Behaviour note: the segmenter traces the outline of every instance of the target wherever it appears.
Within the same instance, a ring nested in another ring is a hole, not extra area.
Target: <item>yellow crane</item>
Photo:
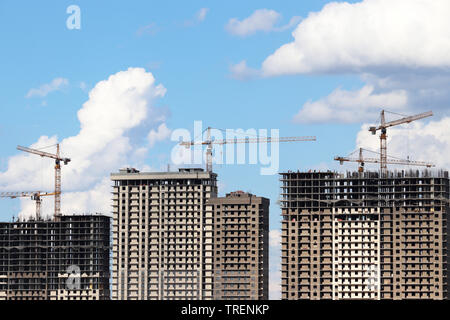
[[[66,165],[72,160],[69,158],[64,158],[60,156],[60,148],[59,144],[56,144],[57,150],[56,154],[53,154],[46,152],[21,146],[17,146],[18,150],[38,155],[44,157],[50,158],[55,160],[55,189],[54,193],[55,199],[55,208],[54,217],[55,221],[59,221],[61,214],[61,163],[65,163],[63,164]]]
[[[398,125],[411,122],[417,120],[432,116],[434,114],[430,111],[423,113],[411,116],[404,117],[400,119],[388,122],[385,121],[385,112],[393,113],[382,109],[380,119],[381,117],[381,122],[379,126],[373,126],[368,129],[374,136],[379,129],[381,131],[380,138],[380,168],[382,173],[386,173],[387,169],[387,128]]]
[[[56,194],[54,193],[50,193],[46,192],[44,193],[40,191],[34,191],[32,192],[4,192],[0,193],[0,198],[9,198],[13,199],[23,197],[30,197],[32,201],[33,200],[36,201],[36,220],[40,220],[41,216],[41,197],[46,196],[52,196]]]
[[[355,162],[359,163],[358,172],[364,172],[364,163],[380,163],[380,158],[363,157],[363,151],[372,152],[378,154],[378,153],[367,149],[359,148],[359,158],[353,158],[350,156],[357,152],[356,151],[352,152],[349,156],[345,157],[337,156],[333,160],[339,161],[341,165],[345,162]],[[431,163],[424,162],[399,159],[387,159],[387,156],[385,162],[387,164],[406,165],[419,166],[434,167],[435,165]]]
[[[183,141],[179,144],[188,148],[195,145],[207,145],[206,158],[206,172],[212,172],[212,144],[219,145],[229,144],[246,143],[261,143],[284,142],[309,141],[317,141],[315,136],[289,137],[273,138],[269,137],[265,137],[243,138],[229,139],[217,140],[211,140],[211,131],[212,127],[208,127],[205,131],[207,131],[206,141]]]

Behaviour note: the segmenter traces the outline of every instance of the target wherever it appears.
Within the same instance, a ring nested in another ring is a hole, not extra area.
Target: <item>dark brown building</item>
[[[4,222],[0,223],[0,300],[105,300],[110,299],[109,279],[110,239],[110,218],[103,215],[63,215],[58,221],[50,220]]]
[[[235,300],[246,299],[255,300],[268,299],[269,223],[269,199],[252,195],[241,191],[237,191],[226,195],[226,197],[213,198],[208,201],[208,209],[214,217],[214,250],[213,254],[214,260],[214,300]]]

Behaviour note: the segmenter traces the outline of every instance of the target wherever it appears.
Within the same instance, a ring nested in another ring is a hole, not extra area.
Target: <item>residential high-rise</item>
[[[212,213],[206,211],[206,200],[217,196],[216,174],[199,169],[179,169],[179,172],[162,172],[142,173],[134,169],[124,169],[110,175],[114,183],[113,190],[113,260],[112,293],[113,299],[124,300],[143,300],[154,299],[158,300],[181,299],[185,300],[212,299],[213,273],[213,265],[212,256],[213,252]]]
[[[214,217],[214,299],[219,300],[268,300],[268,274],[269,252],[268,248],[269,234],[269,199],[259,197],[240,191],[228,193],[225,197],[213,198],[208,201],[208,211],[212,212]]]
[[[447,171],[400,171],[383,174],[372,172],[339,174],[335,172],[281,172],[282,240],[282,299],[448,299],[449,259],[448,250],[449,176]]]
[[[0,223],[0,300],[106,300],[110,299],[109,279],[110,275],[109,265],[110,233],[110,218],[102,215],[64,215],[57,221],[31,220]]]

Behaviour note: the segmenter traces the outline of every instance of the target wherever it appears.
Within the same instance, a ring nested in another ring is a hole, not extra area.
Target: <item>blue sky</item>
[[[386,104],[396,111],[407,114],[434,109],[436,125],[422,124],[393,131],[399,139],[390,141],[392,155],[405,156],[404,141],[420,152],[434,140],[444,152],[436,153],[437,163],[442,167],[448,166],[450,143],[447,138],[449,69],[448,28],[443,27],[448,19],[422,7],[414,6],[419,0],[389,2],[378,0],[335,2],[314,0],[302,1],[91,1],[40,1],[2,0],[0,4],[0,29],[2,72],[0,79],[2,90],[0,129],[0,191],[25,191],[37,188],[51,191],[53,180],[48,162],[40,159],[27,159],[38,172],[27,172],[31,176],[38,175],[41,183],[25,184],[29,176],[14,173],[10,158],[19,154],[15,145],[32,145],[44,136],[57,138],[38,141],[61,141],[80,133],[80,122],[76,114],[90,98],[89,93],[99,82],[129,68],[143,68],[155,78],[155,85],[162,84],[167,92],[152,102],[152,113],[164,116],[164,124],[171,130],[182,128],[193,130],[194,120],[202,120],[204,126],[227,129],[280,129],[280,136],[317,136],[317,141],[280,144],[280,170],[339,168],[331,161],[335,155],[346,155],[358,146],[377,148],[378,140],[367,136],[360,126],[376,121],[379,112]],[[271,230],[279,229],[280,210],[276,203],[279,191],[278,175],[262,176],[258,165],[217,165],[214,170],[219,174],[221,195],[234,190],[245,190],[271,199]],[[266,30],[257,29],[245,36],[234,33],[227,26],[232,18],[242,21],[261,9],[274,10],[279,16],[277,22]],[[174,143],[167,139],[149,147],[137,163],[158,170],[166,167]],[[150,121],[149,125],[132,128],[127,135],[130,145],[143,145],[149,129],[155,130],[162,121]],[[8,220],[19,211],[32,208],[17,200],[3,199],[0,203],[0,219]],[[77,4],[81,11],[81,30],[69,30],[66,26],[67,6]],[[78,193],[96,184],[84,185],[65,179],[62,187]],[[43,94],[30,94],[31,89],[41,90],[59,78],[63,83]],[[277,49],[288,43],[297,44],[292,56]],[[135,161],[128,155],[115,163],[111,170]],[[92,197],[79,210],[98,210]],[[82,157],[84,152],[62,149],[68,157]],[[233,73],[233,67],[245,61],[243,74]],[[100,150],[94,161],[108,163],[107,154],[103,159]],[[432,32],[430,14],[441,35]],[[422,54],[418,44],[422,38],[423,47],[432,48]],[[294,117],[301,109],[303,121],[295,121]],[[278,60],[266,60],[277,51]],[[439,0],[434,5],[446,7],[446,2]],[[15,177],[25,183],[19,185],[12,182]],[[200,20],[199,15],[203,7],[206,13]],[[299,17],[294,24],[288,25],[293,17]],[[435,36],[438,41],[426,46]],[[245,73],[253,76],[239,80]],[[296,53],[305,60],[295,60]],[[428,135],[416,135],[421,130]]]
[[[282,44],[290,40],[292,28],[283,32],[259,33],[243,39],[229,34],[224,27],[231,17],[243,19],[259,8],[270,8],[282,14],[281,24],[287,23],[292,16],[306,17],[310,11],[319,11],[326,1],[287,1],[276,3],[272,1],[244,2],[169,1],[164,3],[147,1],[114,2],[106,1],[76,1],[81,10],[81,30],[66,29],[66,8],[75,2],[67,1],[43,1],[38,3],[26,1],[2,1],[0,8],[3,71],[0,84],[4,89],[1,110],[0,136],[2,140],[0,169],[6,170],[8,157],[17,153],[16,144],[29,145],[42,135],[65,137],[76,134],[80,129],[76,113],[88,98],[88,91],[98,82],[119,71],[132,67],[142,67],[153,73],[157,82],[167,87],[167,95],[157,104],[170,110],[169,127],[192,129],[194,120],[202,120],[204,124],[219,128],[279,128],[281,136],[318,135],[318,143],[301,143],[281,145],[281,169],[307,167],[328,160],[338,151],[346,152],[353,147],[355,134],[360,126],[332,126],[328,124],[316,126],[294,124],[291,119],[305,101],[319,98],[339,86],[350,89],[360,87],[360,81],[357,77],[344,75],[304,76],[289,76],[251,81],[239,81],[231,77],[230,66],[244,59],[251,65],[258,66],[272,52]],[[221,167],[218,171],[222,180],[231,188],[251,189],[255,193],[271,197],[275,203],[277,188],[268,187],[277,177],[258,177],[259,166],[236,166],[228,168]],[[29,90],[50,82],[57,77],[69,79],[69,85],[43,98],[35,97],[27,99],[26,95]],[[209,8],[205,21],[186,26],[186,22],[194,20],[199,8]],[[155,24],[155,33],[138,34],[140,28]],[[156,153],[170,150],[163,145],[157,145]],[[82,81],[88,86],[85,91],[78,87]],[[157,166],[153,159],[149,159],[151,165]],[[255,177],[263,180],[254,183]],[[303,156],[302,151],[308,152],[308,156]]]

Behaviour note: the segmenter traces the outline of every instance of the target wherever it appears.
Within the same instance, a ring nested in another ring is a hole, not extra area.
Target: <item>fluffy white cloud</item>
[[[414,160],[434,163],[437,168],[450,168],[450,117],[445,117],[439,120],[426,120],[416,121],[409,124],[389,128],[388,131],[387,151],[388,155],[404,159],[410,156],[410,160]],[[379,151],[379,135],[374,136],[368,131],[369,125],[364,124],[357,136],[356,142],[357,148],[361,147],[376,151]],[[402,168],[397,166],[391,166],[391,168]],[[407,167],[410,169],[416,167]]]
[[[363,122],[371,118],[376,119],[380,111],[380,107],[385,106],[389,106],[390,110],[395,111],[404,111],[407,107],[408,98],[405,90],[396,90],[384,93],[374,93],[374,86],[367,85],[359,90],[353,91],[343,90],[339,88],[335,90],[329,95],[316,101],[312,101],[306,102],[294,118],[294,121],[298,123],[313,123],[336,122],[346,123]]]
[[[202,8],[197,12],[196,17],[198,21],[204,21],[209,10],[208,8]]]
[[[259,70],[253,69],[247,66],[247,64],[245,60],[242,61],[236,64],[230,66],[231,77],[238,80],[247,80],[252,79],[259,76],[260,74]]]
[[[209,8],[200,8],[195,14],[195,15],[192,19],[188,20],[185,21],[184,24],[185,27],[191,27],[202,22],[206,19],[207,13],[209,12]]]
[[[352,123],[367,121],[375,116],[382,108],[408,114],[416,113],[429,109],[441,111],[441,115],[448,115],[450,76],[450,20],[446,17],[450,9],[450,2],[445,0],[428,1],[424,0],[364,0],[357,3],[333,2],[326,5],[318,12],[311,13],[298,26],[292,34],[295,40],[282,46],[271,55],[265,59],[260,70],[249,69],[244,61],[230,68],[235,79],[246,79],[257,76],[265,77],[292,74],[355,74],[366,83],[362,88],[355,90],[336,89],[328,95],[317,100],[306,102],[294,117],[294,122],[301,123],[333,122]]]
[[[26,98],[29,98],[37,96],[41,97],[45,97],[46,96],[50,93],[61,89],[69,84],[69,80],[65,78],[55,78],[49,83],[41,85],[39,88],[34,88],[30,89],[26,95]]]
[[[149,133],[148,135],[148,139],[150,147],[154,146],[156,142],[162,141],[169,138],[171,135],[171,130],[167,127],[165,123],[162,123],[157,129],[157,130],[152,129]]]
[[[301,22],[292,34],[294,38],[293,42],[283,45],[265,60],[262,67],[263,73],[267,76],[287,74],[353,71],[359,72],[363,71],[370,72],[393,67],[398,68],[419,69],[450,68],[450,20],[447,15],[450,10],[450,2],[446,0],[395,0],[365,0],[358,3],[350,4],[346,2],[333,2],[328,4],[319,12],[310,13],[308,17]]]
[[[62,184],[64,193],[62,197],[62,213],[87,212],[97,211],[109,212],[109,185],[108,178],[110,173],[125,165],[142,165],[146,153],[141,151],[149,142],[144,138],[141,146],[138,138],[134,138],[131,144],[130,135],[135,129],[149,132],[151,123],[150,116],[157,119],[161,117],[154,105],[154,100],[164,96],[166,89],[161,85],[156,84],[153,75],[141,68],[129,68],[128,70],[119,72],[100,82],[89,92],[89,98],[78,112],[78,118],[80,122],[80,130],[77,135],[63,139],[61,145],[63,154],[73,160],[70,164],[62,167]],[[50,159],[41,159],[34,155],[23,153],[10,158],[6,172],[0,172],[0,190],[13,191],[40,190],[48,191],[53,190],[54,165]],[[39,148],[54,145],[58,140],[56,136],[50,137],[42,136],[30,147]],[[21,214],[30,214],[29,208],[23,207]],[[163,131],[168,128],[159,126]]]
[[[276,229],[272,229],[274,230],[270,230],[269,235],[269,244],[271,247],[275,247],[280,246],[281,242],[281,234],[280,230]]]
[[[136,31],[136,35],[138,36],[149,35],[154,35],[158,32],[158,28],[156,24],[156,23],[153,22],[149,24],[141,27]]]
[[[274,229],[269,231],[269,263],[270,267],[269,278],[269,298],[272,300],[277,300],[281,298],[281,258],[281,233],[279,229]]]
[[[265,9],[259,9],[254,11],[250,16],[242,20],[238,20],[237,18],[231,18],[226,25],[225,28],[228,32],[234,35],[241,36],[248,36],[260,31],[266,32],[275,31],[280,31],[288,29],[292,27],[300,21],[300,18],[296,16],[292,18],[288,24],[283,26],[277,27],[276,25],[282,18],[281,14],[273,10]]]

